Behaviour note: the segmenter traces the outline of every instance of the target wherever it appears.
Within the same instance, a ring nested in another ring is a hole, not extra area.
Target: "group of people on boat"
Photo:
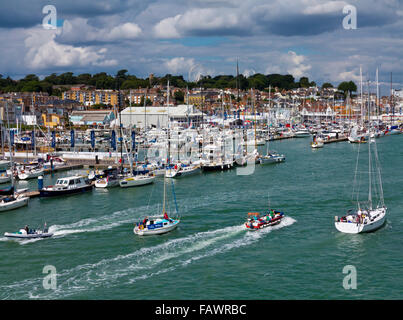
[[[148,225],[153,225],[155,221],[153,220],[149,220],[148,217],[145,217],[143,220],[143,221],[136,223],[136,226],[140,228],[141,229],[145,228]],[[167,220],[167,221],[171,222],[174,221],[170,218],[169,217],[167,213],[165,212],[163,215],[163,219]]]
[[[275,209],[270,209],[268,213],[267,214],[262,216],[261,217],[259,213],[249,213],[248,216],[249,216],[246,223],[246,227],[250,229],[258,229],[262,227],[268,225],[266,226],[271,225],[278,221],[280,221],[284,214],[282,212],[274,210]]]

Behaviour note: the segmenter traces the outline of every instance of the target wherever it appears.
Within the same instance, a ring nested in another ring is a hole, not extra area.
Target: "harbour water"
[[[381,164],[385,200],[388,210],[386,226],[374,233],[353,235],[339,233],[334,226],[334,216],[344,214],[352,205],[351,198],[358,145],[343,142],[326,145],[323,149],[312,150],[307,139],[293,139],[271,142],[270,148],[286,155],[286,162],[274,165],[256,166],[252,175],[237,175],[236,169],[222,172],[203,173],[174,181],[181,224],[175,231],[159,236],[141,238],[133,235],[133,223],[146,215],[160,214],[163,184],[161,178],[151,185],[138,188],[97,190],[85,194],[51,199],[31,199],[27,207],[0,214],[0,299],[270,299],[402,299],[403,276],[401,242],[403,238],[403,148],[403,134],[376,139]],[[247,213],[267,210],[269,203],[272,208],[283,211],[287,216],[281,224],[254,232],[246,231],[243,225]],[[49,239],[14,242],[6,240],[1,234],[15,231],[27,224],[32,228],[42,226],[45,221],[56,236]],[[348,265],[354,266],[357,272],[357,288],[348,290],[343,287],[343,268]],[[43,289],[44,269],[49,264],[57,269],[57,289]],[[63,172],[45,176],[45,185],[74,172]],[[19,187],[36,187],[36,181],[19,182]],[[176,212],[171,192],[170,197],[170,212]]]

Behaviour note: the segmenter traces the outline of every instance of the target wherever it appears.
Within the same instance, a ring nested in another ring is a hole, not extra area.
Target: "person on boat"
[[[148,220],[148,217],[145,217],[143,221],[143,225],[145,226]]]
[[[169,220],[169,218],[166,212],[164,214],[164,219]]]
[[[25,229],[26,233],[29,234],[29,229],[27,225],[26,225],[24,229]]]

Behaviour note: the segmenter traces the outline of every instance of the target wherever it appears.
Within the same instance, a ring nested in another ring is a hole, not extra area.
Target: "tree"
[[[321,88],[323,89],[332,88],[333,88],[333,85],[331,83],[327,82],[326,82],[324,83],[323,83]]]
[[[346,82],[348,81],[343,81],[345,82],[341,82],[338,87],[338,90],[343,92],[345,96],[347,96],[347,92],[350,92],[350,94],[357,91],[357,87],[355,83],[352,81]]]
[[[183,103],[184,101],[184,92],[182,91],[177,91],[174,93],[174,97],[177,103]]]

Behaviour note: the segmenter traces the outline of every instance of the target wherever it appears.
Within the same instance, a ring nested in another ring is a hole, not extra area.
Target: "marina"
[[[358,298],[363,294],[369,298],[380,295],[391,298],[399,297],[401,284],[395,276],[400,270],[398,238],[402,236],[400,214],[403,208],[399,187],[403,182],[402,177],[392,174],[401,167],[402,150],[397,153],[394,146],[402,144],[403,135],[393,135],[377,139],[378,151],[382,167],[385,201],[390,209],[384,227],[365,236],[343,235],[334,228],[334,217],[350,207],[351,187],[346,181],[353,181],[356,154],[361,145],[344,142],[329,144],[316,151],[310,148],[310,138],[270,141],[270,147],[287,156],[287,160],[277,165],[266,166],[256,165],[252,175],[238,175],[236,171],[244,167],[236,167],[232,170],[191,175],[185,179],[168,179],[166,187],[168,191],[172,182],[175,186],[175,199],[172,192],[167,192],[166,206],[173,209],[176,202],[181,213],[181,224],[166,234],[138,239],[133,234],[133,224],[147,216],[151,217],[161,210],[161,195],[163,191],[163,177],[157,178],[153,184],[135,188],[95,188],[94,192],[54,199],[32,198],[28,206],[0,215],[0,222],[3,234],[28,223],[32,226],[41,226],[46,222],[53,237],[47,238],[8,240],[5,236],[0,239],[0,252],[3,257],[2,268],[9,264],[7,257],[13,256],[14,263],[28,258],[32,261],[30,270],[24,271],[24,281],[18,275],[9,275],[0,281],[1,299],[24,299],[28,298],[51,299],[80,299],[91,294],[101,298],[126,296],[134,299],[153,298],[170,299],[174,297],[184,299],[196,297],[187,284],[197,273],[201,288],[197,295],[199,299],[218,298],[224,294],[231,299],[289,297],[305,299],[327,298],[331,299]],[[264,212],[268,207],[268,200],[270,207],[285,213],[281,223],[258,230],[249,235],[244,226],[245,216],[252,208]],[[358,268],[365,268],[369,272],[361,275],[361,291],[357,296],[340,286],[343,266],[351,262]],[[44,291],[39,284],[42,280],[35,269],[51,261],[60,268],[59,287],[56,291]],[[133,289],[132,285],[144,280],[153,281],[157,275],[180,271],[182,277],[176,281],[174,296],[172,283],[159,277],[160,289]],[[48,185],[67,176],[88,175],[88,168],[66,170],[44,175],[44,185]],[[383,271],[382,282],[376,281],[376,292],[369,274],[387,264],[388,268]],[[35,193],[38,182],[34,179],[17,182],[16,188],[25,187]],[[249,281],[245,282],[240,278],[233,278],[231,282],[224,281],[225,274],[248,274]],[[287,280],[280,280],[278,270],[289,270]],[[317,277],[326,283],[326,288],[311,284]],[[264,154],[267,146],[258,146],[259,153]],[[267,247],[272,248],[262,256],[258,252]],[[369,246],[373,249],[370,255],[363,254]],[[50,258],[43,258],[50,249],[53,253]],[[168,256],[159,256],[159,250],[164,250]],[[306,265],[310,266],[310,275],[306,274]],[[229,289],[234,285],[238,286],[236,292]],[[387,247],[378,245],[380,238]],[[216,274],[211,278],[205,276],[211,273]],[[382,258],[373,260],[373,254]],[[86,255],[78,254],[75,248]],[[36,252],[33,260],[32,249]],[[322,260],[325,256],[333,259]]]

